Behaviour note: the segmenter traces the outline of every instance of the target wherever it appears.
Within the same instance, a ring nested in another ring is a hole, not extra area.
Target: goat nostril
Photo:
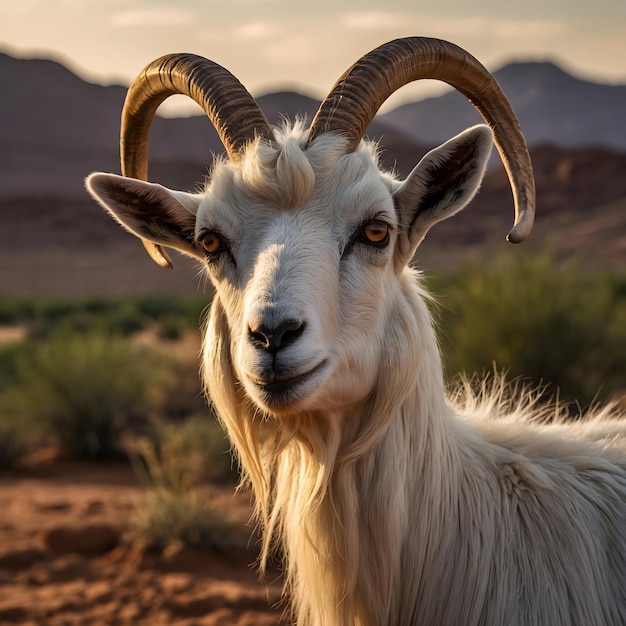
[[[296,320],[289,320],[280,327],[281,335],[277,338],[278,344],[278,348],[283,347],[292,343],[304,332],[304,323]]]
[[[305,327],[304,322],[296,320],[290,319],[284,321],[274,328],[260,324],[255,328],[249,327],[249,339],[252,344],[259,348],[267,350],[274,353],[296,341],[303,332]]]
[[[248,337],[250,342],[257,347],[262,348],[269,349],[269,341],[268,334],[262,329],[253,330],[250,326],[248,332]]]

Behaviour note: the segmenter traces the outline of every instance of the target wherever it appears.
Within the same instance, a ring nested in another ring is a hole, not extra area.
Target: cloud
[[[317,37],[308,34],[292,32],[278,37],[274,38],[270,44],[265,47],[264,53],[267,60],[279,67],[288,68],[299,68],[306,67],[311,63],[320,62],[319,41]],[[310,72],[310,67],[306,69]]]
[[[0,2],[0,10],[4,16],[16,16],[32,14],[35,10],[39,10],[41,7],[45,8],[44,1],[42,0],[23,0],[20,2]]]
[[[412,18],[403,14],[378,11],[366,11],[362,12],[354,12],[343,14],[340,19],[344,27],[357,30],[378,30],[382,28],[393,28],[407,23],[407,17]]]
[[[218,45],[224,49],[228,47],[255,44],[276,40],[280,29],[274,24],[264,21],[258,21],[219,30],[211,28],[201,28],[197,33],[198,39],[203,42],[208,42],[215,45]]]
[[[268,22],[260,21],[258,22],[251,22],[236,28],[232,34],[234,38],[240,41],[257,41],[272,38],[276,31],[276,26]]]
[[[192,24],[194,20],[194,13],[184,8],[168,7],[164,6],[147,9],[138,9],[123,11],[114,14],[111,19],[112,25],[123,27],[146,26],[182,26]]]
[[[488,17],[479,17],[475,16],[451,20],[437,19],[426,20],[425,26],[430,30],[435,30],[446,33],[448,37],[482,37],[487,35],[495,40],[500,40],[512,44],[516,41],[547,40],[564,32],[567,28],[563,22],[555,20],[527,19],[503,19]]]
[[[500,20],[496,22],[494,35],[499,38],[505,40],[512,38],[542,40],[548,40],[552,38],[565,33],[569,30],[567,26],[564,22],[553,20],[538,20],[511,21],[513,20]]]
[[[370,11],[347,12],[340,16],[340,22],[343,27],[355,31],[378,31],[390,29],[400,29],[403,33],[412,32],[432,36],[442,36],[448,38],[463,38],[489,35],[489,37],[506,41],[537,39],[544,40],[562,34],[567,28],[563,21],[544,19],[505,19],[488,16],[468,16],[453,18],[446,16],[428,16],[396,12]]]

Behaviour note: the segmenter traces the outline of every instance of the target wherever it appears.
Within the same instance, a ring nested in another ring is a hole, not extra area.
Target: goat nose
[[[254,327],[249,327],[249,339],[255,346],[266,350],[274,354],[283,348],[291,344],[303,333],[305,325],[304,322],[292,319],[288,319],[273,327],[260,323]]]

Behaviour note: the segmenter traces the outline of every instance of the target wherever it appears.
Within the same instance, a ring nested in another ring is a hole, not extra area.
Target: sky
[[[626,83],[626,2],[622,0],[528,0],[521,2],[499,0],[443,0],[424,2],[414,0],[133,0],[0,0],[0,50],[19,57],[47,57],[61,62],[86,80],[106,84],[129,84],[148,62],[168,52],[191,52],[205,56],[228,68],[256,96],[281,89],[293,89],[321,99],[341,74],[363,54],[386,41],[399,37],[419,35],[447,39],[468,50],[492,71],[513,60],[553,60],[575,75],[603,82]],[[442,92],[441,85],[422,80],[419,85],[403,88],[390,105]],[[166,113],[191,112],[185,100],[181,96],[169,103]]]

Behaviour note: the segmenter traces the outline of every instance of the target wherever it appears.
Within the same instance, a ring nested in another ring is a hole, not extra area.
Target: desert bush
[[[203,312],[207,305],[207,299],[203,297],[180,297],[174,298],[166,296],[146,296],[137,301],[137,308],[146,319],[154,321],[158,326],[160,336],[166,339],[178,339],[186,329],[198,329]]]
[[[159,371],[148,352],[138,350],[122,337],[105,332],[95,332],[87,334],[58,334],[42,343],[31,342],[29,351],[18,359],[14,383],[7,392],[15,418],[27,421],[35,428],[54,435],[67,453],[73,457],[101,459],[120,455],[120,436],[129,429],[142,427],[148,422],[156,401],[152,392],[159,389]]]
[[[16,467],[22,459],[32,448],[31,441],[24,429],[20,424],[7,418],[2,412],[2,407],[0,401],[0,469],[4,469]]]
[[[155,487],[148,490],[143,503],[138,510],[136,528],[138,535],[162,546],[178,543],[191,547],[228,549],[234,542],[231,524],[226,513],[211,505],[210,490],[197,488],[188,492],[184,492]]]
[[[181,353],[180,344],[172,347],[168,353],[167,349],[169,342],[163,347],[162,345],[157,348],[166,373],[161,390],[161,407],[159,413],[164,419],[173,422],[179,422],[201,413],[208,415],[207,405],[200,381],[198,351],[186,345],[187,352]]]
[[[156,439],[143,437],[131,440],[128,445],[129,453],[138,475],[147,488],[145,500],[138,510],[137,529],[139,534],[162,545],[177,542],[192,546],[211,546],[226,547],[232,539],[228,517],[211,504],[210,490],[206,484],[207,479],[232,475],[228,445],[223,432],[213,417],[203,414],[175,424],[163,423],[158,430]]]
[[[607,276],[587,275],[574,265],[558,267],[553,258],[548,254],[532,258],[496,258],[489,269],[474,267],[460,273],[442,294],[440,312],[446,368],[450,376],[462,372],[490,372],[495,369],[507,371],[510,378],[525,377],[537,384],[545,385],[546,393],[583,407],[608,398],[621,387],[626,371],[626,300],[615,287],[617,283]]]
[[[13,388],[18,377],[19,362],[29,351],[31,347],[30,342],[21,341],[0,344],[0,468],[6,468],[15,467],[26,453],[30,451],[40,443],[38,433],[33,431],[14,411],[14,399]]]
[[[30,352],[31,347],[30,342],[24,341],[17,341],[13,342],[8,342],[0,345],[0,395],[14,384],[17,376],[18,364],[23,357]]]
[[[34,314],[34,305],[32,301],[28,300],[12,298],[0,297],[0,324],[4,325],[15,324],[32,318]]]
[[[177,422],[159,421],[152,437],[131,438],[129,448],[135,461],[141,460],[141,464],[136,466],[139,475],[146,484],[176,490],[186,491],[205,481],[236,480],[236,474],[233,468],[229,445],[226,435],[214,416],[207,411]]]
[[[120,299],[101,297],[91,297],[77,300],[55,299],[21,299],[0,297],[0,324],[25,324],[29,327],[31,337],[38,339],[45,339],[61,332],[111,332],[127,336],[149,327],[162,328],[163,337],[177,338],[185,329],[197,328],[207,301],[206,296],[140,296],[142,297]]]

